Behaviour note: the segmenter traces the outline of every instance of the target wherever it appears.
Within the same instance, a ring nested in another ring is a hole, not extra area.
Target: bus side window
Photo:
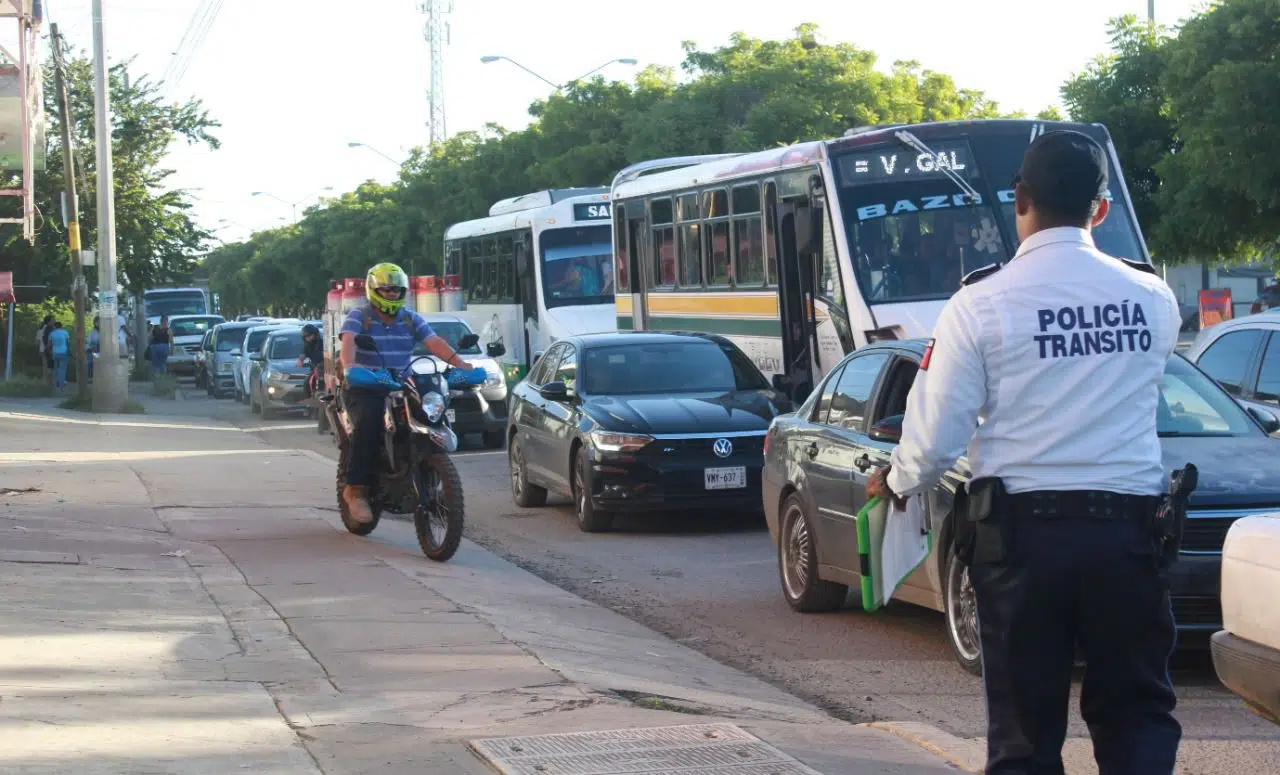
[[[701,229],[698,221],[699,217],[698,196],[695,192],[680,196],[677,200],[677,220],[679,224],[678,238],[679,242],[679,286],[686,288],[701,288],[703,281]]]
[[[517,296],[515,272],[514,242],[511,234],[505,234],[498,236],[497,245],[498,298],[505,303],[513,303]]]
[[[668,198],[650,200],[650,206],[653,241],[653,286],[664,287],[674,287],[676,279],[676,268],[672,200]]]
[[[483,262],[481,252],[482,248],[480,239],[471,239],[466,242],[466,254],[467,258],[466,269],[464,276],[465,285],[469,302],[476,302],[484,298],[483,288],[484,284]]]
[[[774,287],[778,286],[778,262],[776,237],[777,231],[776,196],[776,183],[771,180],[764,184],[765,197],[764,208],[764,244],[767,286]]]
[[[732,269],[730,241],[730,224],[727,192],[722,189],[703,191],[702,200],[703,215],[708,221],[705,229],[707,245],[705,251],[708,265],[707,282],[709,286],[728,286],[731,281]]]
[[[484,300],[496,300],[499,296],[499,275],[496,238],[486,237],[483,241],[484,281]]]
[[[761,213],[760,190],[758,183],[734,187],[732,194],[733,220],[733,239],[735,250],[734,272],[736,286],[763,286],[765,277]]]

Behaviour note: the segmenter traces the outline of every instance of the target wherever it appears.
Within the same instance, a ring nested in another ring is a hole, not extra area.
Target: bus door
[[[620,211],[625,208],[626,233],[619,237],[619,244],[624,245],[630,284],[633,330],[647,330],[647,305],[645,290],[647,283],[644,258],[648,243],[646,236],[648,221],[644,200],[633,200],[617,206]]]
[[[532,367],[534,350],[539,344],[539,298],[537,278],[536,254],[533,248],[531,232],[525,231],[522,235],[518,235],[514,247],[514,257],[517,276],[517,286],[522,313],[521,317],[524,349],[516,360],[528,369]]]
[[[774,377],[774,386],[798,403],[807,398],[815,383],[815,324],[813,299],[814,276],[811,251],[807,245],[812,227],[811,208],[805,191],[790,191],[780,199],[777,184],[769,180],[765,185],[765,208],[774,215],[777,226],[774,237],[778,272],[778,285],[783,351],[783,373]]]

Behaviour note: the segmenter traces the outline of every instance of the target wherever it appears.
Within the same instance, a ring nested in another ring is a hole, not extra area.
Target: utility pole
[[[117,280],[116,273],[112,141],[108,71],[106,60],[102,0],[92,0],[92,17],[95,93],[95,136],[97,168],[99,307],[101,350],[98,373],[94,382],[93,408],[99,412],[120,412],[127,396],[129,363],[120,357],[117,339]]]
[[[73,282],[72,286],[75,316],[75,358],[79,400],[83,402],[89,399],[88,360],[91,356],[87,352],[85,322],[87,284],[84,276],[79,223],[79,211],[75,175],[75,164],[72,141],[71,118],[62,43],[57,24],[52,22],[50,29],[62,132],[62,151],[67,203],[67,223],[68,245],[73,268]]]
[[[1148,19],[1150,23],[1155,24],[1155,0],[1148,0]]]

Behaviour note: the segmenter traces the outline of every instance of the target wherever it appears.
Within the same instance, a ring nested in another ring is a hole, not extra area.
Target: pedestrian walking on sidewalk
[[[48,345],[49,334],[53,329],[54,319],[52,315],[46,315],[36,333],[36,340],[44,378],[50,385],[54,385],[53,374],[53,360]]]
[[[64,329],[60,321],[55,321],[47,340],[52,365],[53,377],[53,386],[57,391],[65,387],[67,383],[66,379],[70,353],[70,333]]]
[[[95,359],[96,355],[100,352],[101,334],[100,325],[100,320],[96,317],[93,322],[93,327],[86,338],[86,358],[88,378],[92,380],[94,371]]]
[[[1083,133],[1059,130],[1032,141],[1014,184],[1016,230],[1021,243],[1011,261],[971,272],[941,313],[908,398],[902,438],[886,467],[869,478],[867,493],[902,500],[931,488],[965,450],[973,478],[959,498],[955,550],[969,572],[976,599],[987,710],[988,775],[1060,775],[1076,646],[1086,661],[1080,705],[1101,775],[1172,775],[1181,734],[1167,665],[1175,643],[1175,630],[1155,523],[1165,480],[1157,423],[1161,380],[1177,339],[1180,317],[1175,295],[1148,264],[1114,258],[1095,249],[1091,231],[1108,215],[1108,166],[1103,148]]]
[[[169,355],[171,339],[167,315],[163,315],[156,326],[152,327],[150,339],[151,347],[150,353],[153,369],[153,375],[159,375],[167,372],[167,360]]]

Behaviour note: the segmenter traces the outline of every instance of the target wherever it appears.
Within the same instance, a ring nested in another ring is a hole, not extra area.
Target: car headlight
[[[488,372],[488,375],[484,384],[484,387],[488,388],[497,387],[503,383],[503,378],[501,372]]]
[[[598,430],[590,432],[590,438],[597,449],[608,452],[636,452],[643,448],[654,440],[652,436],[641,434],[628,434]]]
[[[225,374],[232,373],[233,369],[233,364],[227,362],[219,364],[219,372]]]
[[[427,392],[421,395],[422,407],[429,421],[433,423],[437,422],[445,410],[445,403],[443,398],[439,393],[433,392]]]

